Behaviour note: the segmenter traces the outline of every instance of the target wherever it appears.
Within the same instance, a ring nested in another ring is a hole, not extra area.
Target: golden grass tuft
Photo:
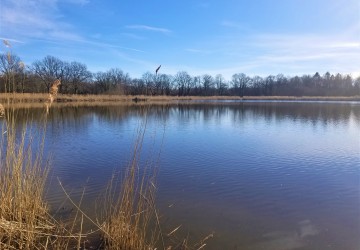
[[[104,244],[105,249],[154,249],[161,235],[159,223],[159,219],[155,205],[155,194],[156,190],[155,183],[155,168],[150,166],[145,166],[141,172],[138,164],[143,138],[144,138],[145,128],[139,131],[137,140],[135,144],[132,160],[121,183],[117,182],[114,176],[108,186],[105,205],[105,222],[102,227],[103,232]],[[119,184],[120,186],[120,195],[119,192]]]
[[[105,213],[103,224],[98,226],[101,230],[103,234],[102,248],[112,250],[118,250],[122,249],[135,250],[163,249],[194,250],[204,249],[209,239],[213,238],[213,232],[195,244],[190,244],[188,240],[179,238],[175,235],[181,227],[181,225],[172,230],[166,234],[162,233],[160,217],[156,205],[155,197],[156,193],[156,179],[157,167],[151,165],[139,166],[140,155],[146,130],[146,111],[145,113],[145,121],[138,131],[138,137],[135,144],[131,161],[126,171],[125,175],[119,182],[115,175],[111,180],[108,186],[105,197],[105,201],[101,203]]]
[[[4,106],[0,103],[0,117],[6,116],[5,115],[5,110]]]
[[[0,244],[9,248],[28,249],[40,247],[42,244],[46,244],[47,239],[42,236],[49,234],[54,227],[53,223],[49,222],[46,203],[43,199],[43,193],[48,172],[48,168],[41,165],[42,152],[41,145],[37,155],[34,158],[32,147],[32,138],[26,132],[26,124],[20,132],[15,126],[16,122],[16,116],[13,112],[9,111],[6,116],[6,121],[3,127],[1,142],[0,155],[1,162],[0,165],[0,198],[1,202],[0,209]]]
[[[56,221],[49,213],[49,208],[47,203],[44,198],[45,188],[49,169],[48,165],[42,162],[42,156],[45,131],[40,129],[40,134],[35,134],[29,131],[27,122],[20,129],[17,123],[17,112],[13,109],[9,109],[6,114],[2,129],[0,153],[0,249],[64,249],[70,242],[77,241],[79,236],[71,233],[66,227],[64,223]],[[36,137],[41,140],[36,141]]]

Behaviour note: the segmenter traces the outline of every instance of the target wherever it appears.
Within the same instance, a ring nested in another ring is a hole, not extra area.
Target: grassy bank
[[[67,95],[59,94],[57,97],[57,102],[77,102],[94,103],[113,102],[122,103],[145,102],[170,102],[185,101],[208,100],[275,100],[312,101],[360,101],[360,95],[356,95],[348,97],[332,96],[257,96],[246,96],[242,97],[238,96],[140,96],[118,95]],[[44,103],[48,98],[48,94],[32,94],[28,93],[22,94],[18,93],[14,94],[8,94],[0,93],[0,103],[6,103],[8,100],[12,103]]]

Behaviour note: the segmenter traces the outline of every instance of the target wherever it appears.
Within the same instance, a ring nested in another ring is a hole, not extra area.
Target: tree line
[[[30,66],[25,66],[17,55],[3,52],[0,56],[0,92],[35,93],[48,92],[54,79],[59,79],[61,83],[59,92],[65,94],[109,94],[132,95],[165,95],[188,96],[213,96],[217,95],[246,96],[351,96],[360,94],[360,77],[354,78],[350,75],[344,75],[339,73],[333,74],[326,72],[323,76],[317,72],[313,75],[291,76],[291,77],[281,74],[264,77],[258,76],[249,76],[243,73],[234,74],[230,80],[226,80],[220,73],[215,76],[207,74],[199,76],[192,76],[185,71],[180,71],[174,75],[151,72],[144,73],[141,78],[131,78],[129,74],[118,68],[113,68],[103,72],[90,72],[85,64],[78,62],[67,62],[53,56],[48,56],[34,62]]]

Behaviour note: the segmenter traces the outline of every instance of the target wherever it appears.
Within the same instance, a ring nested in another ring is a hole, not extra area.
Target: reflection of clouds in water
[[[300,228],[300,232],[299,236],[302,238],[308,236],[310,236],[317,235],[319,232],[313,224],[312,225],[310,220],[305,220],[298,223]]]
[[[319,231],[311,222],[310,220],[299,221],[297,229],[293,231],[276,231],[264,234],[263,237],[263,241],[257,244],[250,248],[251,249],[282,250],[290,250],[300,248],[305,246],[308,242],[306,237],[317,235]]]

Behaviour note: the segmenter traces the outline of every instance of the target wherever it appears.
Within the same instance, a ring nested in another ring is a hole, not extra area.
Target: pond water
[[[360,249],[360,102],[329,103],[325,102],[221,102],[142,106],[105,106],[53,107],[48,116],[45,146],[45,153],[51,153],[52,183],[47,196],[53,206],[60,206],[65,197],[58,184],[58,178],[76,201],[85,187],[84,210],[91,213],[99,196],[107,184],[112,174],[125,168],[129,162],[140,125],[146,120],[146,128],[141,157],[141,165],[159,166],[157,177],[157,203],[165,234],[180,224],[179,234],[197,241],[210,233],[214,233],[214,237],[208,241],[205,249],[355,249]],[[35,118],[44,111],[38,109],[30,109]]]

